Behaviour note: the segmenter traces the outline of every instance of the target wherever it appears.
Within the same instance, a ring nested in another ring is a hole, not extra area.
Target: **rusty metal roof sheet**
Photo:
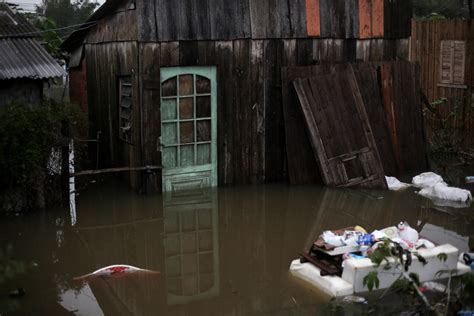
[[[64,70],[53,58],[36,40],[29,38],[4,38],[0,40],[0,80],[7,79],[29,78],[32,79],[44,79],[63,76],[66,75]]]

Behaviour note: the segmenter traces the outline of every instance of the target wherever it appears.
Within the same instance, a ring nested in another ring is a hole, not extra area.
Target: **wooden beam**
[[[69,176],[72,177],[87,175],[92,175],[110,173],[122,172],[131,171],[140,171],[153,170],[157,170],[162,169],[162,166],[145,166],[143,167],[126,167],[110,168],[104,169],[90,170],[86,170],[70,174]]]

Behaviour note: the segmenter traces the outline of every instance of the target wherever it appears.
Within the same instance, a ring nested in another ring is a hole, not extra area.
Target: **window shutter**
[[[132,80],[131,76],[125,76],[119,78],[119,135],[120,139],[130,143],[132,140],[132,112],[133,108],[132,95]]]
[[[440,84],[460,85],[464,85],[465,63],[466,45],[465,41],[456,41],[449,40],[445,41],[441,41],[441,54],[440,58],[441,62],[440,73]]]
[[[454,41],[453,50],[454,50],[453,57],[453,79],[452,83],[461,85],[464,84],[465,61],[465,42],[463,41]]]
[[[440,79],[440,83],[451,84],[453,81],[453,41],[441,41],[441,69],[440,73],[441,77]]]

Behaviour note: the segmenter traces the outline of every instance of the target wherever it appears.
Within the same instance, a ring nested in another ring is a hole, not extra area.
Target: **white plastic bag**
[[[424,188],[431,187],[437,184],[444,184],[444,186],[448,186],[447,185],[441,176],[435,173],[431,172],[426,172],[414,177],[412,180],[413,185],[417,187],[422,189]]]
[[[472,199],[472,195],[470,191],[458,188],[453,187],[449,187],[442,183],[439,183],[431,187],[425,188],[417,193],[428,198],[435,198],[443,200],[447,200],[457,202],[467,202]]]
[[[404,183],[398,180],[397,178],[393,177],[385,176],[386,180],[389,190],[396,191],[408,188],[410,185],[406,183]]]

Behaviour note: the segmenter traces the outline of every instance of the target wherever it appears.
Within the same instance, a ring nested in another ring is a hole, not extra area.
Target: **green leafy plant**
[[[84,116],[78,107],[73,105],[49,101],[39,106],[33,106],[14,104],[0,109],[0,193],[0,210],[6,208],[21,208],[25,210],[41,207],[39,201],[43,198],[40,190],[45,189],[47,176],[47,164],[52,148],[68,144],[70,138],[79,127],[85,125]],[[15,203],[20,205],[17,207]]]

